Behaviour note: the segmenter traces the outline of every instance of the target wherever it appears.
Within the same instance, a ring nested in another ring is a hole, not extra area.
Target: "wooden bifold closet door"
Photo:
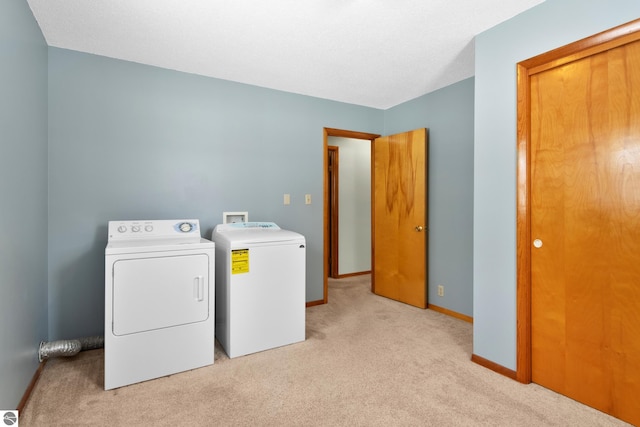
[[[532,381],[633,424],[640,425],[640,41],[635,41],[530,75],[531,339],[531,375]]]

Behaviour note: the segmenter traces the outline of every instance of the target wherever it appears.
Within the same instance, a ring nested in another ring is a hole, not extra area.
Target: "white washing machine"
[[[215,304],[214,278],[215,274],[215,243],[201,238],[199,220],[124,221],[109,221],[108,226],[108,243],[105,250],[105,343],[104,388],[107,390],[180,372],[214,364]]]
[[[272,222],[241,222],[216,225],[211,237],[216,245],[216,337],[230,358],[236,357],[299,342],[305,340],[305,314],[306,304],[305,263],[306,253],[305,237],[293,231],[283,230]]]

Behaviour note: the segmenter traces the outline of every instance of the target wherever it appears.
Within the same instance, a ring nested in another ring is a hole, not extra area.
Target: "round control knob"
[[[136,225],[132,226],[132,232],[140,232],[140,226]]]
[[[153,230],[153,226],[151,225],[146,225],[145,227],[145,231],[148,232],[154,231]]]
[[[118,232],[123,233],[127,231],[127,227],[122,225],[117,228],[117,230]]]
[[[181,232],[188,232],[192,231],[193,227],[192,224],[186,222],[180,224],[179,228]]]

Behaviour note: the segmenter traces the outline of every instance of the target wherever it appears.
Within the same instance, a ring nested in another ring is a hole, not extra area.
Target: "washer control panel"
[[[273,222],[238,222],[234,223],[219,224],[216,227],[217,232],[241,229],[269,229],[280,230],[279,226]]]
[[[187,238],[200,237],[200,231],[199,220],[195,219],[187,219],[183,220],[152,220],[130,221],[109,221],[108,226],[108,241],[121,240],[129,240],[143,238],[147,239],[152,238]]]

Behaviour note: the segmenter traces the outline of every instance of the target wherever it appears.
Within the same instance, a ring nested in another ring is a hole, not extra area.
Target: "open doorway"
[[[367,140],[329,136],[328,141],[328,153],[329,205],[328,225],[329,251],[329,277],[338,279],[371,273],[371,265],[371,143]]]
[[[370,263],[368,271],[358,271],[351,273],[341,273],[339,257],[340,251],[340,212],[338,208],[340,197],[340,180],[344,183],[345,179],[339,180],[338,157],[341,145],[345,148],[354,143],[365,144],[370,157],[372,143],[379,135],[335,129],[325,128],[324,133],[324,274],[324,303],[328,303],[328,277],[340,278],[356,274],[370,273]],[[357,187],[353,187],[344,192],[349,197],[343,198],[342,209],[347,218],[353,218],[354,212],[348,212],[352,208],[346,205],[352,201],[357,202]],[[353,219],[342,220],[342,228],[354,231]],[[370,189],[371,177],[370,170],[365,178]],[[342,264],[348,271],[350,267],[346,264],[354,260],[349,259]],[[343,238],[343,245],[349,241],[352,237]],[[371,246],[369,242],[368,254],[370,258]],[[340,139],[349,139],[349,141],[340,141]],[[342,252],[352,252],[349,248],[347,250]],[[367,223],[370,219],[370,214]]]

